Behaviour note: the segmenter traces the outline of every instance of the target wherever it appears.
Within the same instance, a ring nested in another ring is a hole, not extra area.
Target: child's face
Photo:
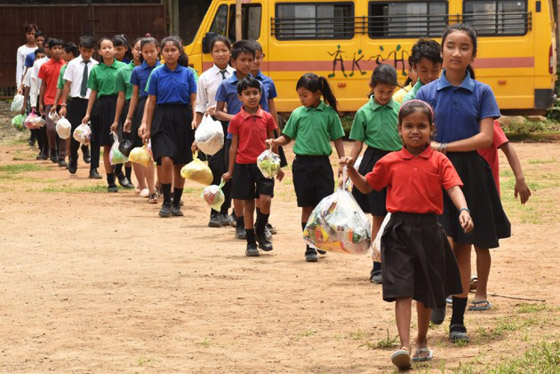
[[[36,31],[34,30],[32,30],[25,33],[26,41],[27,43],[31,43],[35,42],[35,37]]]
[[[44,42],[44,38],[43,36],[40,36],[36,37],[36,43],[39,48],[43,48]]]
[[[453,31],[446,37],[442,52],[443,64],[447,69],[456,70],[466,70],[468,65],[474,61],[474,46],[470,38],[466,32],[460,31]]]
[[[140,41],[138,41],[134,46],[132,50],[133,60],[137,63],[139,63],[140,62],[139,57],[141,53],[140,48]]]
[[[297,91],[300,101],[302,105],[308,108],[312,107],[316,107],[319,104],[321,96],[321,91],[319,91],[313,92],[304,87],[299,87]]]
[[[124,58],[127,51],[127,48],[124,46],[117,46],[115,47],[114,48],[114,56],[118,61],[122,61]]]
[[[59,45],[55,45],[51,48],[50,49],[51,53],[51,57],[56,60],[58,60],[62,58],[62,55],[64,52],[63,46]]]
[[[241,52],[237,57],[237,59],[233,60],[233,66],[236,70],[244,75],[248,75],[250,73],[254,63],[254,58],[252,54],[251,53]]]
[[[412,85],[416,84],[416,83],[418,79],[418,75],[416,70],[412,67],[411,67],[408,73],[408,76],[411,80]]]
[[[261,51],[257,50],[256,52],[252,73],[257,74],[261,67],[262,62],[265,56]]]
[[[72,60],[75,56],[71,53],[69,53],[64,50],[62,52],[62,59],[66,62],[68,62]]]
[[[80,54],[83,60],[90,60],[93,54],[94,50],[95,49],[91,48],[79,47]]]
[[[36,53],[35,56],[35,61],[39,60],[40,59],[45,57],[46,55],[43,53]]]
[[[394,85],[387,84],[383,83],[377,83],[373,88],[374,100],[377,104],[382,105],[384,105],[388,103],[391,99],[396,86]]]
[[[226,67],[231,58],[231,53],[227,46],[222,42],[217,41],[214,45],[211,54],[214,62],[218,67],[222,68]]]
[[[258,88],[248,87],[248,88],[242,91],[241,95],[238,95],[239,100],[243,103],[244,107],[245,107],[249,109],[255,109],[258,107],[260,99],[261,99],[261,93],[259,89]]]
[[[151,66],[155,64],[160,51],[153,43],[147,43],[149,44],[145,44],[142,48],[142,55],[147,64]]]
[[[106,60],[113,59],[115,56],[115,50],[113,44],[111,40],[103,40],[100,45],[99,49],[99,53],[102,57],[104,59],[108,59]]]
[[[171,42],[167,42],[163,47],[162,54],[166,64],[173,64],[177,63],[178,60],[180,55],[180,51],[179,50],[175,44]]]
[[[415,64],[413,70],[417,72],[419,80],[425,85],[439,78],[440,73],[442,68],[441,63],[434,63],[430,60],[426,58],[421,58],[419,62]]]
[[[51,52],[47,44],[46,46],[45,44],[44,49],[46,56],[50,58],[51,56]]]
[[[433,130],[433,126],[424,112],[420,110],[414,110],[412,113],[403,118],[401,123],[398,128],[399,134],[407,148],[418,149],[425,147],[430,141],[430,137]]]

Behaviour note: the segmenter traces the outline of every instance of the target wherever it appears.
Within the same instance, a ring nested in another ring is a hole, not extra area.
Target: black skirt
[[[440,221],[446,232],[455,242],[463,244],[471,244],[485,248],[495,248],[499,246],[499,239],[511,237],[511,225],[503,209],[490,167],[482,157],[476,152],[457,152],[446,154],[457,171],[464,185],[462,189],[474,223],[474,229],[465,235],[458,220],[459,213],[447,193],[444,193],[444,210],[443,215],[439,217]]]
[[[96,143],[101,146],[109,146],[113,144],[113,136],[110,129],[115,117],[117,95],[112,96],[104,96],[98,97],[94,105],[91,116],[92,138],[92,143]]]
[[[191,126],[192,120],[192,110],[190,105],[180,104],[157,104],[151,129],[151,143],[154,160],[158,161],[163,157],[169,157],[173,159],[175,165],[183,165],[192,161],[192,154],[191,147],[194,140],[194,131]]]
[[[133,115],[132,120],[131,133],[128,135],[133,142],[134,146],[138,147],[143,145],[143,141],[138,135],[138,130],[141,124],[145,107],[147,100],[147,96],[145,97],[139,97],[136,111]]]
[[[386,207],[386,199],[387,191],[385,187],[380,191],[375,190],[366,195],[362,193],[355,187],[352,188],[352,193],[362,210],[366,213],[370,213],[375,216],[384,216],[387,214]],[[372,171],[374,166],[379,160],[390,152],[370,147],[368,147],[364,154],[358,169],[359,174],[364,175]]]
[[[124,123],[128,114],[129,107],[130,105],[130,101],[126,99],[122,110],[121,113],[118,124],[118,129],[117,133],[118,133],[119,140],[128,139],[130,138],[128,132],[126,135],[123,130]]]
[[[381,241],[382,270],[383,284],[383,300],[388,301],[394,301],[398,298],[409,297],[423,303],[427,308],[441,307],[445,306],[445,299],[449,295],[462,293],[461,279],[457,263],[443,228],[438,224],[436,214],[398,213],[393,213],[383,233]]]

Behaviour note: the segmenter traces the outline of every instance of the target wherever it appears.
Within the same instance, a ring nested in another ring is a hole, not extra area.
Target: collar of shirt
[[[61,58],[58,60],[53,59],[55,58],[50,58],[50,60],[49,60],[51,64],[65,65],[67,63]]]
[[[316,110],[319,111],[324,111],[326,109],[326,105],[323,100],[321,100],[317,107],[305,107],[305,110],[308,111]]]
[[[399,154],[404,160],[409,160],[415,157],[415,155],[411,154],[406,148],[404,145],[400,152],[399,150]],[[423,151],[418,155],[417,156],[425,159],[429,159],[432,155],[433,151],[430,145],[428,145],[424,151]]]
[[[398,105],[398,103],[392,99],[386,104],[382,105],[381,105],[376,102],[375,101],[373,95],[370,98],[370,104],[373,111],[376,111],[381,108],[385,108],[393,110],[395,110],[395,105],[399,106]],[[398,110],[398,106],[396,109]]]
[[[475,88],[475,84],[469,72],[468,71],[464,79],[459,87],[467,90],[471,92],[473,92]],[[446,70],[444,69],[438,81],[437,85],[437,89],[438,91],[443,89],[447,87],[451,87],[452,86],[450,82],[446,79]]]
[[[263,81],[265,78],[265,77],[260,70],[259,70],[257,74],[256,73],[255,78],[259,80],[259,81]]]
[[[110,65],[106,65],[102,60],[99,64],[102,69],[110,68],[117,69],[119,64],[118,60],[114,59],[112,64]]]
[[[160,61],[156,60],[156,62],[154,66],[149,66],[145,60],[144,60],[141,65],[140,65],[142,69],[146,70],[150,70],[160,65],[161,65]]]
[[[241,108],[241,115],[244,120],[246,120],[251,117],[253,116],[258,117],[264,117],[264,114],[262,109],[259,105],[259,107],[256,113],[252,114],[245,111],[244,107]]]
[[[173,70],[171,70],[165,63],[162,68],[165,71],[169,73],[177,73],[181,72],[184,68],[182,65],[178,64],[177,67]]]
[[[211,69],[215,70],[214,71],[214,75],[215,73],[217,75],[221,73],[219,72],[223,70],[228,74],[235,74],[235,70],[229,65],[227,65],[225,69],[221,69],[215,64],[214,63]]]

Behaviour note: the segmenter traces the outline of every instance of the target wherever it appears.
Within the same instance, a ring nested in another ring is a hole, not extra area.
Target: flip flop
[[[410,353],[405,349],[399,349],[392,354],[391,359],[392,363],[400,370],[407,370],[411,368],[411,360]]]
[[[468,309],[470,311],[486,311],[491,309],[492,305],[490,302],[484,299],[485,300],[473,300],[469,306]]]
[[[475,291],[477,289],[478,279],[476,275],[472,275],[470,281],[470,285],[469,290],[471,291]]]
[[[412,362],[422,362],[431,361],[433,357],[433,352],[431,349],[427,348],[418,348],[415,352],[412,358]]]

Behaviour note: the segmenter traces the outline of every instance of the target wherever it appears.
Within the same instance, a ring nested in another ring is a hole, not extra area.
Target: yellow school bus
[[[281,112],[289,112],[300,105],[294,86],[300,76],[309,71],[328,77],[343,112],[354,112],[366,102],[369,91],[368,83],[375,64],[386,63],[395,67],[402,83],[406,78],[411,47],[419,37],[430,37],[440,42],[442,32],[447,25],[462,22],[471,24],[478,32],[478,52],[474,66],[477,79],[490,85],[495,93],[502,112],[534,113],[543,112],[553,104],[556,73],[555,25],[551,0],[378,0],[374,1],[362,0],[351,1],[337,0],[243,0],[242,10],[243,38],[257,40],[261,43],[266,58],[261,70],[274,80],[278,90],[277,109]],[[192,43],[184,48],[191,62],[199,74],[212,65],[212,59],[209,53],[209,43],[213,36],[220,34],[235,40],[235,0],[213,0]]]

